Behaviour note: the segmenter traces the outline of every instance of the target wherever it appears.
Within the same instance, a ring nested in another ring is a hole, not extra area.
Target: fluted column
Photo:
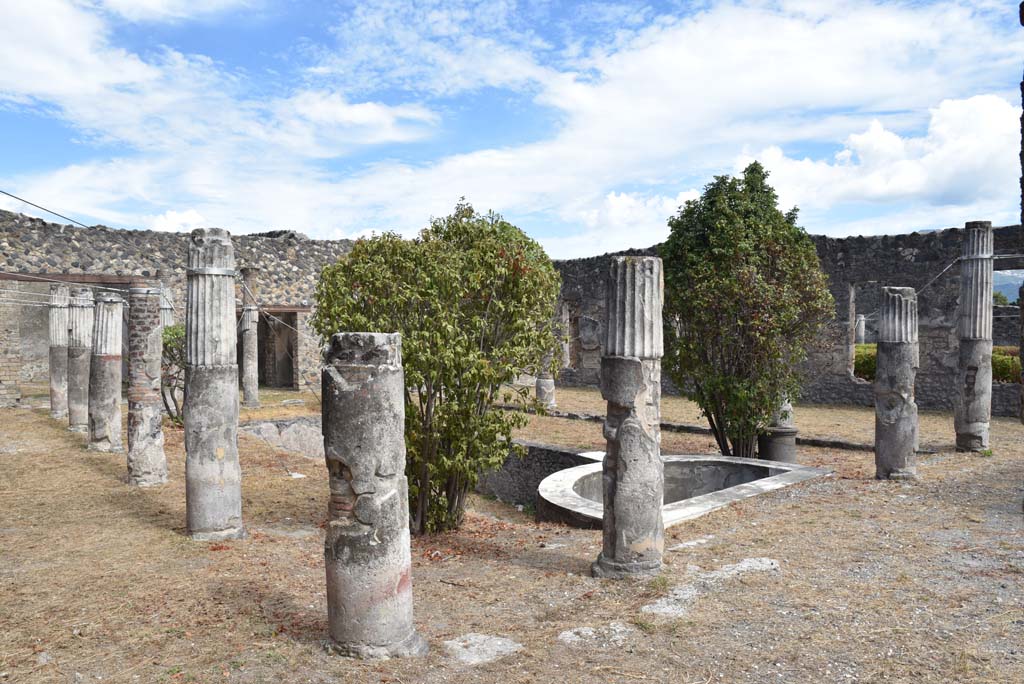
[[[66,419],[68,414],[68,370],[69,286],[62,284],[52,284],[50,288],[49,311],[49,380],[50,416],[56,419]]]
[[[977,451],[988,447],[992,391],[992,325],[994,241],[991,223],[986,221],[966,223],[963,240],[960,275],[958,391],[954,401],[954,418],[957,450]]]
[[[87,287],[75,287],[70,290],[69,314],[68,348],[68,409],[69,429],[75,432],[87,433],[89,428],[89,385],[93,329],[94,325],[94,303],[92,290]]]
[[[160,326],[164,328],[174,325],[175,321],[173,302],[173,290],[163,282],[159,282],[159,286],[161,290],[161,294],[159,311],[160,319]]]
[[[108,452],[123,451],[121,402],[122,366],[123,301],[119,294],[108,292],[97,294],[95,301],[95,319],[90,370],[88,410],[89,430],[89,449]]]
[[[339,654],[368,658],[425,654],[427,645],[414,629],[412,592],[407,478],[405,474],[404,408],[404,375],[401,359],[401,337],[396,333],[338,333],[331,339],[322,373],[324,447],[330,482],[330,497],[325,544],[328,617],[332,649]]]
[[[128,485],[151,486],[164,483],[167,479],[167,469],[162,428],[163,410],[161,398],[162,327],[161,322],[161,289],[158,282],[140,278],[133,281],[130,290],[129,323],[128,454],[127,461]]]
[[[240,270],[243,278],[243,307],[240,328],[242,343],[242,383],[243,405],[247,407],[259,407],[258,372],[258,329],[259,311],[255,293],[257,288],[256,281],[259,269],[255,267],[245,267]]]
[[[241,474],[237,445],[238,405],[238,373],[236,357],[235,290],[235,258],[230,236],[223,228],[195,229],[190,236],[187,268],[186,339],[186,386],[183,410],[186,454],[186,508],[188,533],[196,540],[217,540],[244,536],[241,512]]]
[[[881,479],[912,479],[916,477],[916,451],[918,443],[918,411],[914,396],[914,386],[919,359],[917,297],[913,288],[883,287],[880,311],[879,330],[874,388],[875,400],[875,446],[876,478]]]
[[[865,343],[866,333],[866,316],[862,314],[858,314],[856,317],[855,332],[855,344],[861,344]]]
[[[607,415],[603,429],[607,444],[603,465],[603,548],[592,568],[592,575],[600,577],[621,577],[658,573],[662,564],[664,536],[662,515],[664,476],[660,452],[660,388],[661,384],[663,276],[661,259],[652,257],[612,257],[606,287],[607,326],[601,365],[601,394],[607,402]]]

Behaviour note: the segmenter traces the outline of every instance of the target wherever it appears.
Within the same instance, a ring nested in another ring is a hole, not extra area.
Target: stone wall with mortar
[[[19,307],[12,303],[4,303],[4,299],[18,297],[4,292],[5,297],[0,297],[0,407],[6,407],[16,405],[20,400],[21,395],[18,384],[21,370],[21,360],[20,351],[21,347],[18,321]],[[39,310],[47,310],[40,306]],[[5,288],[15,290],[17,288]]]
[[[31,275],[49,274],[103,276],[126,281],[132,275],[154,276],[160,269],[165,284],[171,288],[177,309],[176,320],[182,322],[182,306],[185,300],[185,265],[188,235],[180,233],[110,229],[102,226],[86,228],[54,224],[35,218],[0,210],[0,270]],[[292,230],[232,236],[238,265],[259,267],[257,290],[261,306],[295,308],[307,307],[312,303],[316,279],[323,266],[334,262],[351,249],[351,240],[328,241],[312,240]],[[46,309],[23,306],[19,312],[22,364],[20,371],[22,380],[43,381],[47,372]],[[295,377],[319,377],[319,350],[310,338],[300,336],[295,362]],[[34,287],[23,281],[21,287],[49,292],[46,282]],[[308,317],[308,313],[299,312],[298,317]],[[15,281],[5,280],[5,288]]]
[[[873,406],[872,384],[852,376],[854,326],[857,313],[868,316],[868,342],[873,340],[880,287],[888,285],[922,288],[959,257],[962,228],[953,228],[939,231],[890,236],[835,238],[812,236],[836,304],[836,317],[823,338],[820,348],[811,354],[806,366],[802,402]],[[566,323],[568,340],[559,385],[596,385],[599,378],[600,343],[605,317],[604,277],[611,254],[598,257],[555,262],[563,280],[561,314]],[[959,293],[959,267],[955,264],[919,294],[921,355],[921,368],[916,382],[917,402],[922,409],[951,410],[958,346],[956,322]],[[994,415],[1017,415],[1020,400],[1018,386],[996,386],[993,393]],[[996,254],[1020,254],[1020,225],[995,228]],[[1024,259],[997,259],[996,270],[1024,269]],[[627,252],[634,254],[652,254],[657,248]],[[673,389],[664,382],[667,393]]]

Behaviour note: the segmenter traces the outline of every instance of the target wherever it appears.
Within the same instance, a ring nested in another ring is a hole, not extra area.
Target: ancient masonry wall
[[[836,304],[836,317],[823,338],[821,348],[812,353],[805,367],[805,383],[800,401],[873,406],[872,384],[852,376],[852,348],[856,314],[867,315],[868,342],[876,341],[879,295],[881,286],[905,286],[920,289],[960,256],[963,228],[953,228],[939,231],[891,236],[836,238],[812,236]],[[563,281],[559,313],[567,327],[569,340],[563,356],[564,366],[557,383],[564,385],[597,385],[599,380],[600,342],[606,318],[603,274],[611,254],[598,257],[555,262]],[[917,404],[923,409],[950,410],[955,386],[958,350],[957,319],[960,277],[959,265],[954,265],[919,294],[919,322],[921,365],[916,384]],[[1021,386],[997,382],[993,388],[992,415],[1018,416]],[[1007,226],[994,229],[996,255],[1020,254],[1020,226]],[[1002,259],[995,262],[998,270],[1024,269],[1023,259]],[[631,254],[653,254],[656,248],[623,252]],[[675,391],[663,373],[663,391]],[[1000,324],[1016,329],[1019,324],[1011,318]]]
[[[19,307],[2,302],[4,298],[0,298],[0,407],[6,407],[16,405],[20,400],[21,395],[18,384],[21,369],[20,342],[20,336],[18,318]],[[40,310],[47,311],[48,317],[48,310],[39,306]],[[14,290],[18,288],[5,288]]]
[[[120,281],[127,297],[127,280],[132,276],[154,277],[159,268],[178,310],[176,320],[183,323],[182,304],[185,300],[185,265],[188,239],[186,234],[149,231],[121,230],[98,226],[87,229],[49,223],[43,220],[0,210],[0,270],[28,274],[52,273],[74,275],[106,276]],[[232,236],[238,265],[259,267],[256,290],[261,307],[301,309],[313,304],[315,284],[321,269],[349,251],[352,243],[347,240],[328,241],[312,240],[294,231],[273,231],[259,234]],[[23,307],[17,310],[21,336],[19,369],[22,381],[46,381],[48,369],[48,330],[47,311],[43,308]],[[319,347],[309,336],[299,335],[293,377],[310,379],[319,387]],[[310,316],[307,310],[278,316],[300,319],[302,324],[295,326],[315,337],[304,321]],[[49,293],[48,283],[18,283],[22,288],[40,293]],[[12,347],[4,342],[0,347],[5,352]],[[298,387],[308,388],[301,380]],[[236,296],[241,298],[240,285]]]

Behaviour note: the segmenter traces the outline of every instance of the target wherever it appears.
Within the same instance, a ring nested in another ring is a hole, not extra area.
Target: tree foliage
[[[316,289],[317,306],[310,323],[325,341],[337,331],[399,332],[402,336],[405,382],[407,470],[410,486],[411,528],[417,534],[455,528],[462,520],[466,495],[482,471],[499,466],[510,452],[512,430],[525,422],[523,415],[494,408],[500,388],[525,370],[538,371],[544,355],[557,345],[553,319],[560,278],[541,246],[497,214],[478,215],[469,204],[459,203],[451,216],[434,220],[412,241],[390,233],[357,241],[350,254],[324,269]],[[504,401],[529,402],[526,389],[505,391]]]
[[[756,161],[746,168],[741,177],[719,176],[706,186],[701,198],[689,201],[668,222],[671,234],[662,248],[665,276],[666,372],[706,414],[722,454],[753,457],[758,433],[764,429],[785,396],[795,397],[799,389],[798,366],[815,337],[833,316],[834,305],[812,241],[798,224],[796,207],[785,214],[778,209],[776,192],[767,183],[767,171]]]
[[[162,335],[161,394],[165,410],[172,421],[178,424],[182,424],[182,407],[185,385],[184,378],[185,370],[185,327],[182,323],[163,327]]]

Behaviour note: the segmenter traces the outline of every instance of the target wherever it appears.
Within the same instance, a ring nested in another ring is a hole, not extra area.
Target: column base
[[[219,541],[237,539],[243,539],[248,536],[244,527],[237,527],[224,530],[212,531],[194,532],[190,531],[188,534],[191,539],[197,541]]]
[[[53,419],[60,420],[67,419],[68,415],[67,411],[51,411],[49,416]]]
[[[876,479],[881,480],[908,481],[912,482],[918,480],[918,476],[915,470],[898,469],[891,471],[887,474],[880,472],[876,472]]]
[[[324,647],[328,652],[339,656],[369,660],[386,659],[397,657],[413,657],[426,655],[430,647],[424,638],[414,631],[406,638],[400,642],[389,645],[373,645],[340,643],[330,639],[324,641]]]
[[[609,560],[600,554],[591,567],[591,573],[593,577],[619,579],[631,577],[656,576],[660,573],[663,564],[661,560],[630,562],[626,563]]]
[[[123,446],[112,446],[106,443],[98,442],[90,442],[87,446],[87,450],[94,451],[112,453],[120,453],[124,451]]]
[[[67,428],[70,432],[81,433],[88,433],[88,425],[72,425]]]
[[[956,451],[961,452],[978,452],[983,450],[989,448],[989,435],[987,429],[982,433],[958,433],[956,436]]]

